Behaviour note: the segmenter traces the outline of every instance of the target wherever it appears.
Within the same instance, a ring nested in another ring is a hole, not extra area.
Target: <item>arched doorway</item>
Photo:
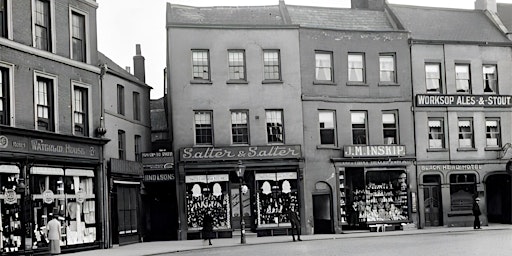
[[[505,223],[509,224],[512,223],[511,203],[512,203],[511,179],[510,175],[506,174],[495,174],[489,176],[486,180],[486,196],[487,216],[489,223]]]
[[[313,193],[313,208],[314,230],[314,234],[333,234],[332,202],[332,190],[328,183],[322,182],[317,182],[315,185],[315,190]]]

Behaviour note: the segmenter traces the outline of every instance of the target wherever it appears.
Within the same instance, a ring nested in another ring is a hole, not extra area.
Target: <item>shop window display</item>
[[[9,252],[14,252],[22,250],[21,245],[22,236],[21,223],[20,195],[16,191],[19,175],[19,169],[15,166],[0,166],[0,186],[1,190],[0,199],[0,210],[1,214],[0,223],[0,235],[1,233],[0,242],[1,254]]]
[[[257,221],[258,227],[275,227],[282,226],[286,227],[291,225],[287,213],[290,210],[297,213],[299,212],[299,207],[297,195],[297,174],[293,172],[285,172],[283,173],[256,173],[255,176],[257,188],[258,190],[256,195],[257,207]]]
[[[450,185],[451,207],[451,211],[468,211],[472,210],[473,200],[474,196],[477,194],[476,189],[476,174],[469,174],[450,174]]]
[[[34,235],[33,244],[33,248],[48,247],[48,240],[46,236],[48,231],[46,226],[52,215],[58,215],[58,219],[61,223],[62,229],[61,246],[89,243],[93,243],[96,239],[96,218],[94,186],[94,174],[91,170],[51,168],[43,167],[33,167],[31,170],[31,182],[33,205],[33,224],[32,224]]]
[[[211,215],[213,219],[213,225],[214,229],[227,229],[231,228],[230,200],[228,192],[228,184],[229,178],[228,174],[217,174],[215,175],[192,175],[186,176],[187,202],[187,222],[189,230],[199,230],[202,228],[203,218],[205,214]]]

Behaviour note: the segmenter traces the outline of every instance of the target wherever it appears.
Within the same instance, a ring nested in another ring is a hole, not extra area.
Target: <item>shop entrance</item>
[[[511,179],[510,175],[504,174],[496,174],[488,177],[486,183],[486,193],[487,215],[489,222],[498,223],[504,223],[508,224],[512,223],[511,204],[511,193],[512,195],[511,186]]]
[[[442,226],[442,218],[441,195],[441,190],[440,175],[425,175],[423,178],[423,183],[424,205],[425,226]]]
[[[332,234],[333,232],[332,204],[331,203],[332,199],[331,194],[331,189],[329,185],[322,182],[316,183],[316,190],[313,196],[313,207],[314,229],[314,234]]]
[[[146,227],[146,235],[145,239],[151,241],[156,241],[177,240],[177,233],[178,225],[177,221],[178,217],[176,199],[176,193],[175,182],[163,182],[161,183],[152,183],[146,185],[145,206],[146,219],[144,223]]]

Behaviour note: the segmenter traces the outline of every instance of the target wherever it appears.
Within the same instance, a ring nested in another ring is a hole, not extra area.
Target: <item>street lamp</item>
[[[244,175],[246,167],[243,165],[241,160],[239,160],[236,169],[236,173],[239,178],[240,182],[239,189],[239,198],[240,218],[241,239],[241,244],[245,244],[246,243],[245,234],[245,222],[243,216],[243,209],[242,190],[244,178]]]

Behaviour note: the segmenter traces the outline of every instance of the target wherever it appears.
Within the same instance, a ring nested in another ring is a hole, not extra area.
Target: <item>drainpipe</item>
[[[106,169],[104,154],[104,144],[100,148],[100,155],[99,153],[100,161],[99,194],[101,196],[101,200],[100,204],[101,208],[101,215],[103,220],[103,224],[101,226],[102,241],[101,242],[101,248],[111,248],[110,228],[109,191],[108,183],[109,185]],[[108,69],[107,64],[105,63],[100,65],[100,79],[99,83],[100,87],[99,89],[100,105],[100,125],[96,131],[98,137],[103,137],[106,133],[105,123],[104,116],[105,116],[103,90],[103,83],[104,77]]]

